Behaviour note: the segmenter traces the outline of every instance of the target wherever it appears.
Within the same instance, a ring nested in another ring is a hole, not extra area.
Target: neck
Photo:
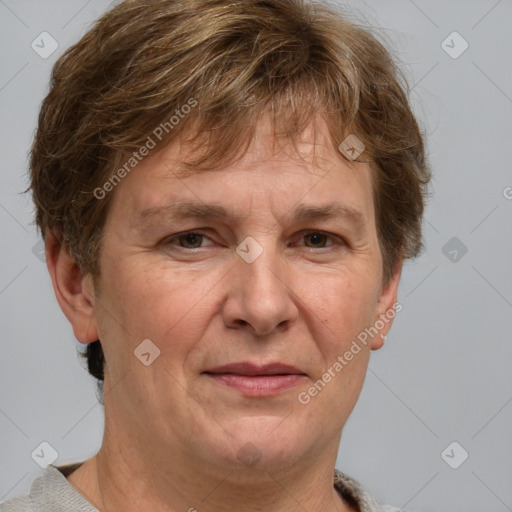
[[[143,445],[123,436],[110,436],[106,428],[102,446],[97,455],[87,461],[67,479],[92,504],[102,512],[143,512],[157,510],[164,512],[218,512],[240,508],[247,512],[294,512],[299,509],[315,512],[348,512],[353,510],[340,496],[333,487],[333,472],[335,457],[322,462],[318,460],[305,463],[298,462],[291,467],[278,469],[250,467],[233,470],[208,467],[179,450],[172,453],[151,452]],[[145,447],[142,454],[138,449],[141,445]]]

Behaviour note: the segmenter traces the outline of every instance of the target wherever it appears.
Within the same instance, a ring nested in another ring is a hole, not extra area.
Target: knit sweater
[[[0,505],[0,512],[98,512],[65,478],[83,463],[75,463],[62,466],[48,465],[41,477],[36,478],[32,484],[29,495],[12,499]],[[334,485],[339,494],[352,506],[360,512],[399,512],[399,508],[379,505],[362,487],[356,480],[335,469]]]

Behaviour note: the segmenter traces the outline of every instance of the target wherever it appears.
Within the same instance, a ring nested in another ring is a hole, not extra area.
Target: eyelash
[[[335,246],[336,244],[341,245],[346,245],[345,241],[339,237],[335,235],[323,231],[315,230],[304,231],[301,238],[310,235],[318,234],[334,240],[333,244],[323,247],[311,247],[303,246],[309,249],[315,250],[318,249],[328,249]],[[179,233],[165,239],[164,242],[165,245],[172,245],[172,242],[188,235],[198,235],[209,239],[208,235],[200,231],[188,231]],[[175,248],[189,252],[197,252],[197,250],[203,248],[202,246],[198,247],[190,248],[179,246],[174,246]]]

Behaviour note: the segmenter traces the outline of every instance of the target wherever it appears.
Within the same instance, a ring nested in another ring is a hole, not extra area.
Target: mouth
[[[306,373],[296,367],[281,363],[274,363],[261,366],[250,362],[239,362],[208,369],[203,373],[214,381],[237,391],[248,397],[253,397],[274,396],[298,385],[307,377]]]

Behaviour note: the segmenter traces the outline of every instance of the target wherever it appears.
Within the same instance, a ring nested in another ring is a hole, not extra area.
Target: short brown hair
[[[422,249],[421,222],[430,174],[421,133],[407,99],[407,83],[389,51],[372,33],[326,2],[299,0],[125,0],[103,15],[80,41],[66,51],[54,65],[49,92],[43,102],[30,160],[31,188],[36,208],[36,222],[42,234],[57,233],[83,272],[98,276],[102,232],[110,196],[98,200],[96,191],[113,178],[119,163],[141,148],[159,125],[164,127],[157,145],[168,144],[194,126],[194,138],[204,149],[195,161],[187,162],[192,172],[218,166],[237,155],[241,156],[252,139],[257,122],[265,113],[271,113],[276,135],[295,140],[318,113],[326,122],[333,145],[337,147],[348,134],[354,134],[366,145],[362,158],[372,164],[377,228],[382,257],[384,282],[389,281],[398,260],[416,257]],[[87,346],[88,371],[102,382],[105,361],[99,340]],[[176,124],[170,118],[193,99],[195,106]]]

